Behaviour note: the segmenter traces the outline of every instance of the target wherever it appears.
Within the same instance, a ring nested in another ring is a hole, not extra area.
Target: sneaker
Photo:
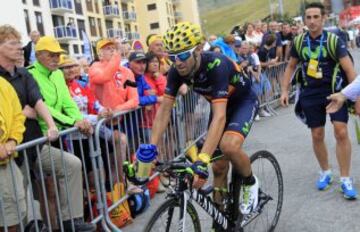
[[[254,120],[256,121],[260,121],[260,117],[258,113],[257,115],[256,115]]]
[[[262,117],[271,117],[271,114],[265,110],[264,109],[260,109],[259,111],[259,115]]]
[[[240,199],[240,210],[243,215],[249,214],[257,207],[258,203],[258,199],[259,183],[257,178],[254,174],[255,182],[253,185],[243,185],[241,186]]]
[[[74,220],[74,224],[75,232],[91,232],[96,231],[96,225],[91,223],[88,223],[84,222],[83,218],[75,218]],[[64,230],[67,231],[72,231],[72,225],[71,220],[67,220],[63,222]]]
[[[320,176],[316,183],[317,189],[321,191],[325,190],[329,188],[333,181],[333,177],[332,173],[326,174],[322,171],[320,171]]]
[[[350,180],[345,181],[341,181],[341,190],[343,193],[344,198],[349,199],[356,199],[357,197],[357,190],[354,188],[352,178],[348,179]]]
[[[49,232],[48,228],[47,228],[46,224],[42,223],[44,222],[40,220],[34,220],[36,221],[32,220],[34,221],[29,222],[26,226],[24,230],[26,232],[33,232],[37,231],[41,232]],[[37,223],[38,229],[39,230],[37,230],[36,225]]]

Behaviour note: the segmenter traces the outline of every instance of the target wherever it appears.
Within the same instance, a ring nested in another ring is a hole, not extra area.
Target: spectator
[[[255,36],[259,37],[261,38],[260,42],[261,41],[264,33],[262,31],[262,23],[260,20],[256,22],[255,25],[255,30],[254,32]]]
[[[83,57],[78,60],[78,63],[80,67],[80,73],[81,71],[80,78],[79,77],[78,81],[82,86],[85,86],[89,84],[89,79],[88,74],[90,65],[88,59],[84,57]]]
[[[139,96],[139,105],[142,106],[152,105],[157,103],[161,103],[162,97],[158,97],[151,91],[151,87],[149,86],[145,80],[144,74],[145,72],[146,67],[147,59],[144,53],[142,52],[134,52],[130,54],[129,59],[129,67],[130,69],[133,73],[135,77],[138,92]]]
[[[170,61],[166,58],[166,54],[164,48],[163,42],[162,39],[162,35],[152,34],[147,37],[146,44],[147,44],[149,48],[148,51],[154,53],[160,60],[160,72],[165,76],[170,68]]]
[[[25,61],[24,66],[26,67],[32,64],[36,61],[35,50],[35,46],[40,37],[40,33],[37,31],[32,31],[29,36],[30,36],[31,41],[24,47],[23,46],[24,54],[24,59]]]
[[[288,60],[289,56],[290,49],[291,47],[291,43],[293,39],[293,37],[289,23],[286,23],[286,22],[282,24],[282,29],[280,33],[281,37],[282,44],[283,48],[282,47],[283,55],[284,60]]]
[[[136,84],[132,72],[127,68],[120,66],[120,56],[117,50],[115,42],[108,39],[103,39],[98,42],[96,46],[100,61],[93,63],[89,70],[90,85],[95,94],[96,97],[104,107],[109,108],[114,111],[124,111],[134,109],[138,106],[139,102],[138,94],[135,85]]]
[[[47,136],[52,140],[56,139],[58,135],[58,130],[45,104],[42,99],[39,89],[35,81],[29,72],[25,69],[21,67],[16,67],[16,65],[22,66],[22,59],[23,57],[21,52],[21,38],[19,33],[12,27],[8,25],[0,26],[0,75],[8,81],[14,88],[20,100],[24,115],[26,116],[25,126],[26,128],[23,142],[27,142],[44,136],[37,121],[37,116],[43,117],[48,126]],[[35,147],[26,150],[27,156],[31,163],[35,162],[37,160],[36,149]],[[16,162],[22,170],[24,176],[27,176],[24,164],[23,166],[23,152],[20,152],[20,156],[15,159]],[[39,228],[41,228],[45,225],[41,222],[40,216],[33,215],[28,215],[28,221],[37,220]],[[50,166],[43,157],[49,149],[44,150],[43,146],[39,146],[41,153],[39,156],[43,163]],[[40,215],[40,209],[37,208],[36,214]],[[27,178],[25,178],[25,187],[27,187]],[[29,228],[33,223],[34,222],[29,222]],[[56,155],[60,158],[60,153]]]
[[[262,23],[261,32],[262,30],[263,35],[267,33],[268,31],[268,24],[266,23]]]
[[[32,66],[28,67],[29,72],[32,74],[38,85],[43,98],[52,116],[57,123],[57,127],[61,129],[72,126],[78,127],[80,131],[86,134],[90,134],[92,130],[92,126],[88,121],[84,120],[76,104],[71,97],[67,87],[62,73],[58,68],[59,58],[60,54],[64,52],[55,38],[50,36],[45,36],[40,38],[35,47],[37,61]],[[49,159],[49,151],[52,156],[55,166],[55,172],[60,184],[64,186],[59,187],[60,193],[61,210],[64,228],[67,232],[71,230],[72,224],[69,212],[69,207],[72,207],[72,213],[74,220],[75,231],[93,231],[97,228],[95,225],[83,222],[83,203],[81,161],[76,157],[69,153],[60,151],[49,146],[44,152],[44,156],[40,159]],[[69,198],[67,202],[64,176],[65,167],[67,168],[67,173],[69,189]],[[38,119],[42,132],[46,133],[49,129],[44,119],[40,118]],[[52,173],[51,166],[51,160],[47,160],[48,166],[44,166],[43,171],[47,173]],[[69,200],[70,205],[66,204]]]
[[[23,176],[18,166],[14,164],[13,159],[17,154],[15,150],[17,145],[21,143],[23,138],[23,133],[25,130],[24,122],[25,118],[21,111],[21,107],[19,100],[15,91],[9,83],[0,76],[0,168],[0,174],[3,181],[0,182],[1,207],[0,214],[0,230],[2,231],[6,230],[12,232],[18,231],[18,224],[25,219],[26,213],[26,200],[24,186],[22,185],[23,181]],[[14,198],[17,194],[18,198]]]
[[[245,37],[246,41],[254,43],[257,45],[260,45],[262,38],[262,34],[260,37],[259,34],[256,34],[254,28],[254,24],[250,23],[249,22],[246,26],[246,32]]]
[[[283,44],[282,46],[281,36],[279,32],[278,31],[278,23],[275,21],[273,21],[269,23],[269,31],[265,33],[264,34],[260,47],[262,47],[265,43],[265,42],[269,36],[274,35],[276,36],[276,55],[281,62],[282,58],[282,54],[283,54],[282,48]]]
[[[222,53],[221,48],[217,46],[211,46],[209,50],[210,51],[218,53]]]
[[[208,38],[208,42],[211,44],[213,42],[217,39],[217,36],[215,35],[210,35]]]
[[[264,45],[261,46],[258,51],[258,55],[261,63],[261,67],[264,68],[266,68],[277,63],[278,59],[278,58],[276,55],[276,38],[275,34],[269,34],[266,38]]]

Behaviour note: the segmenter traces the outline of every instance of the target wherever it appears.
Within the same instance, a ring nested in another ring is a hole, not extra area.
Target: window
[[[60,44],[61,48],[64,49],[69,55],[69,45],[67,44],[62,44],[64,43]]]
[[[150,24],[150,28],[151,30],[158,29],[160,28],[158,27],[160,27],[158,22],[154,23],[152,23]]]
[[[98,3],[99,5],[98,1],[95,1],[95,11],[98,15],[99,13],[99,6]]]
[[[83,15],[82,4],[81,5],[81,0],[75,0],[75,10],[76,14]]]
[[[91,36],[97,36],[96,29],[96,25],[95,18],[91,17],[89,17],[90,30]]]
[[[78,19],[77,22],[78,28],[78,32],[80,36],[80,39],[83,40],[83,36],[82,31],[86,32],[85,25],[85,21],[83,20]]]
[[[31,29],[30,22],[28,12],[27,10],[24,10],[25,22],[28,35],[31,31]]]
[[[102,38],[103,36],[102,23],[100,18],[98,18],[97,20],[98,22],[98,26],[99,34]]]
[[[73,46],[73,50],[75,54],[79,54],[79,46],[75,44]]]
[[[84,53],[84,45],[81,45],[81,51],[83,55]]]
[[[53,26],[55,27],[59,26],[63,26],[65,24],[64,19],[64,17],[63,16],[53,15],[52,14],[52,18]]]
[[[86,5],[87,11],[92,12],[93,12],[93,7],[92,0],[86,0]]]
[[[40,12],[35,12],[36,22],[37,28],[41,35],[42,35],[46,34],[44,32],[44,28],[43,24],[42,15]]]
[[[22,3],[25,4],[26,4],[26,0],[22,0]]]
[[[40,6],[40,4],[39,0],[33,0],[33,5],[36,6]]]
[[[112,21],[108,20],[105,20],[105,23],[106,29],[110,29],[113,28],[113,24]]]
[[[156,10],[157,6],[156,8],[156,3],[152,3],[154,4],[148,4],[147,7],[148,11]]]

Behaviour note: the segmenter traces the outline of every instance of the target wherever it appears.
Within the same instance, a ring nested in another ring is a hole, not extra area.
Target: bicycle
[[[231,176],[231,180],[228,186],[228,190],[223,202],[224,206],[223,210],[213,202],[209,195],[213,191],[213,187],[209,186],[204,189],[196,190],[191,187],[191,176],[187,171],[191,164],[185,157],[166,163],[161,163],[157,164],[157,171],[161,173],[165,173],[176,180],[174,187],[170,187],[166,196],[167,200],[156,210],[145,227],[144,232],[157,231],[181,231],[186,232],[190,231],[201,232],[201,227],[200,220],[196,209],[192,202],[196,202],[212,218],[215,223],[215,231],[254,231],[258,232],[263,231],[274,231],[279,219],[282,207],[283,199],[283,181],[280,167],[274,155],[267,151],[258,151],[250,157],[253,172],[257,175],[260,183],[259,196],[259,202],[257,208],[248,215],[241,215],[239,209],[240,187],[242,179],[236,172],[232,171]],[[269,190],[274,184],[275,179],[277,183],[274,193]],[[271,172],[275,175],[271,182],[266,182],[267,178],[271,176]],[[214,161],[222,157],[217,156],[211,160]],[[162,222],[162,216],[166,216],[164,222]]]

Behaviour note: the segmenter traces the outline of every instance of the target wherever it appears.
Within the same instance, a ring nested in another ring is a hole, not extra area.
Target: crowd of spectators
[[[85,170],[92,180],[92,168],[88,136],[93,133],[93,125],[103,118],[110,119],[117,113],[134,110],[141,106],[141,120],[135,121],[135,126],[140,127],[143,133],[128,135],[126,126],[119,119],[102,126],[100,130],[100,145],[106,169],[114,170],[116,166],[121,168],[128,149],[134,150],[130,137],[138,136],[140,141],[150,141],[152,123],[157,110],[163,99],[167,80],[166,75],[171,65],[164,48],[161,35],[150,34],[145,41],[149,51],[139,50],[132,50],[129,44],[106,38],[97,41],[96,46],[97,61],[90,61],[85,58],[76,59],[65,54],[58,41],[53,36],[41,36],[36,30],[30,33],[31,40],[22,50],[20,33],[11,26],[3,24],[0,28],[0,169],[4,180],[11,180],[9,164],[14,166],[17,181],[25,183],[19,190],[18,206],[21,212],[22,220],[26,218],[26,231],[35,231],[35,226],[46,231],[46,227],[38,205],[34,210],[26,210],[25,193],[28,187],[27,178],[22,177],[29,174],[25,167],[24,152],[16,153],[14,147],[22,142],[28,142],[46,135],[52,143],[42,144],[39,150],[31,147],[25,151],[32,171],[39,171],[39,166],[45,174],[50,175],[54,172],[58,181],[61,213],[65,231],[71,231],[73,218],[75,231],[95,231],[95,226],[84,221],[83,176]],[[259,99],[271,94],[273,82],[267,76],[265,70],[277,64],[288,60],[293,38],[305,30],[301,24],[294,24],[272,21],[268,23],[257,21],[236,27],[226,36],[211,35],[204,39],[204,50],[223,53],[239,65],[253,81],[253,88]],[[15,231],[19,222],[12,191],[11,181],[0,181],[1,189],[9,190],[1,192],[7,214],[4,215],[9,231]],[[356,46],[358,30],[350,28],[342,35],[349,43],[350,48]],[[79,133],[58,140],[58,131],[70,127],[78,127]],[[264,106],[256,118],[272,116]],[[67,174],[70,199],[66,199],[65,186],[65,170]],[[179,94],[185,95],[189,87],[184,84],[179,90]],[[121,182],[123,178],[121,169],[114,178]],[[338,27],[339,35],[344,32],[344,28]],[[4,222],[0,216],[0,227],[4,227]],[[35,215],[25,215],[30,211],[34,211]],[[94,183],[90,183],[90,188],[94,188]],[[161,184],[158,191],[163,191]],[[69,213],[71,206],[72,218]]]

